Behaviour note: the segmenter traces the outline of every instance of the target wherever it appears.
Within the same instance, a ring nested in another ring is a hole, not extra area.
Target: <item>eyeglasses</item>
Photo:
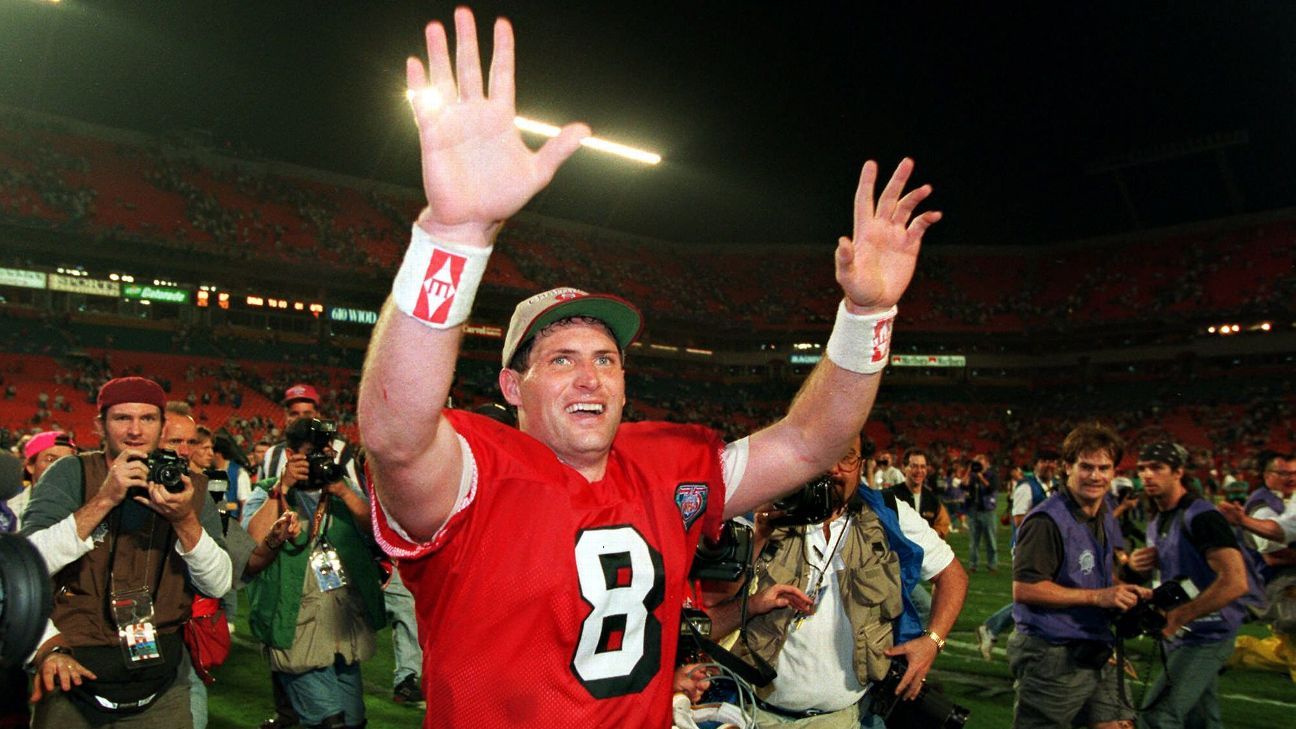
[[[1284,479],[1291,478],[1296,478],[1296,470],[1270,470],[1266,472],[1277,476]]]
[[[857,453],[849,453],[838,462],[838,466],[843,469],[851,469],[858,465],[861,461],[861,456]]]

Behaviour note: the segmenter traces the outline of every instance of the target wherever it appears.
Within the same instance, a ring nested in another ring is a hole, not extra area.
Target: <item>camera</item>
[[[15,534],[0,533],[0,667],[9,668],[21,666],[31,652],[36,649],[53,606],[52,584],[43,559],[37,551],[26,539]]]
[[[684,607],[681,613],[676,659],[676,667],[692,663],[702,663],[708,660],[707,654],[697,638],[709,639],[711,635],[712,622],[706,612],[696,608]]]
[[[832,514],[838,504],[838,491],[831,477],[825,474],[805,484],[798,490],[774,502],[774,509],[783,513],[770,519],[770,526],[775,527],[782,527],[806,525],[823,522]]]
[[[909,667],[905,658],[893,658],[886,676],[868,691],[872,698],[872,713],[882,718],[888,727],[894,728],[907,727],[919,727],[940,729],[964,727],[970,715],[970,710],[954,702],[937,689],[924,684],[916,698],[911,701],[902,700],[895,690]]]
[[[978,474],[982,472],[984,468],[982,464],[978,461],[974,460],[969,463],[969,469],[970,473],[974,474]]]
[[[1167,622],[1164,613],[1191,600],[1197,593],[1195,586],[1187,580],[1164,582],[1155,589],[1149,599],[1140,601],[1128,610],[1118,615],[1113,622],[1113,628],[1119,640],[1129,639],[1144,635],[1155,638],[1159,637]]]
[[[300,487],[306,490],[318,490],[343,479],[344,468],[335,462],[332,454],[328,452],[337,434],[337,428],[335,422],[316,419],[310,419],[305,427],[304,437],[298,445],[293,446],[295,451],[308,442],[313,447],[307,457],[309,472],[308,481]]]
[[[188,459],[179,455],[174,451],[166,449],[155,449],[149,456],[146,462],[148,469],[147,481],[161,485],[170,493],[179,493],[185,489],[181,478],[187,473],[189,465]]]
[[[699,542],[689,577],[696,580],[736,581],[742,577],[751,561],[753,544],[751,527],[735,521],[731,520],[723,523],[718,539],[714,542],[704,536]]]

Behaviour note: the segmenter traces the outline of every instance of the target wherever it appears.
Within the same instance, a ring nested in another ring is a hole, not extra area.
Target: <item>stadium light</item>
[[[661,155],[600,138],[591,136],[584,139],[580,144],[588,148],[622,157],[634,161],[650,165],[658,165],[662,159]],[[408,103],[434,109],[439,107],[445,102],[439,91],[434,87],[428,87],[420,91],[406,88],[405,97]],[[557,136],[561,130],[557,126],[519,116],[514,119],[514,125],[522,131],[552,138]]]
[[[658,154],[638,149],[592,136],[584,139],[581,144],[588,148],[622,157],[634,161],[650,165],[658,165],[663,158]],[[520,116],[514,119],[514,124],[522,131],[549,137],[556,137],[561,131],[559,127]]]

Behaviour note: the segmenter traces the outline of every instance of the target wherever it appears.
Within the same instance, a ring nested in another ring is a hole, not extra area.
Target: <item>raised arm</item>
[[[494,237],[502,224],[550,181],[560,165],[576,150],[589,129],[579,124],[569,125],[535,153],[527,148],[514,124],[515,111],[513,33],[508,21],[496,21],[488,97],[484,88],[473,14],[465,8],[455,10],[457,45],[453,69],[445,29],[438,21],[426,26],[428,65],[415,58],[407,59],[407,80],[420,142],[423,181],[428,203],[418,217],[411,244],[372,337],[359,392],[359,422],[381,504],[414,539],[430,537],[451,513],[463,466],[455,434],[441,415],[452,381],[461,332]]]
[[[744,476],[725,508],[726,517],[744,513],[760,503],[771,501],[825,470],[845,453],[855,435],[859,433],[873,404],[889,349],[893,310],[912,278],[923,234],[942,214],[932,211],[913,216],[914,210],[932,191],[927,184],[901,195],[915,164],[908,158],[902,160],[876,202],[874,197],[878,166],[871,160],[864,165],[855,198],[853,238],[841,238],[835,254],[835,275],[845,294],[825,356],[807,379],[783,420],[751,436],[749,461]]]

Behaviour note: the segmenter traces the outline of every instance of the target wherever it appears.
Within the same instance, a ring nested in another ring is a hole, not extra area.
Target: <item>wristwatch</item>
[[[55,645],[43,654],[38,662],[32,664],[34,666],[38,666],[42,664],[55,654],[62,654],[73,658],[73,651],[70,647],[63,645]]]
[[[940,636],[932,630],[924,630],[923,634],[932,640],[936,644],[938,652],[943,651],[946,643],[945,639]]]

